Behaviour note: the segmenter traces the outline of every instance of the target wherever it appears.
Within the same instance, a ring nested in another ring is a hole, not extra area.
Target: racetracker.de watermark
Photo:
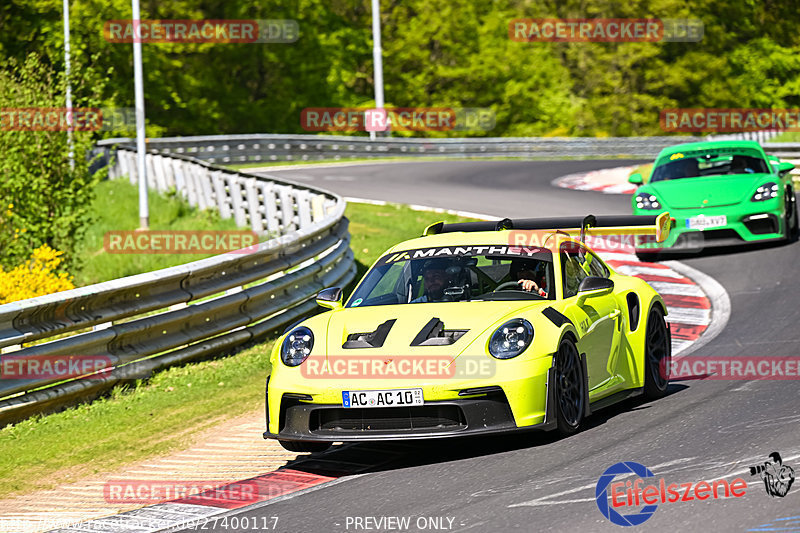
[[[682,238],[669,247],[663,247],[663,243],[658,242],[655,234],[634,234],[621,232],[601,235],[586,234],[583,241],[588,248],[608,252],[616,251],[631,254],[637,251],[680,254],[685,253],[697,253],[703,250],[705,243],[704,237],[701,231],[696,231],[683,233]],[[556,253],[565,242],[569,243],[566,247],[573,247],[572,241],[567,239],[579,239],[579,232],[572,231],[568,234],[551,230],[509,230],[508,235],[509,248],[544,248]]]
[[[660,111],[660,126],[663,131],[670,132],[742,132],[768,130],[787,131],[800,131],[800,108],[786,109],[743,108],[673,108]]]
[[[709,356],[705,357],[693,356],[687,356],[673,359],[670,363],[669,372],[669,379],[674,381],[703,379],[714,380],[793,380],[800,379],[800,356],[788,356],[784,357],[770,356],[761,357],[757,356]],[[662,366],[662,373],[666,370]]]
[[[491,378],[495,375],[496,365],[494,360],[486,356],[459,356],[454,361],[452,356],[432,355],[394,356],[358,355],[319,357],[309,357],[300,368],[303,377],[311,379],[404,379],[437,380]]]
[[[111,131],[126,132],[135,130],[136,118],[134,108],[86,107],[21,107],[17,108],[9,107],[0,108],[0,131]]]
[[[105,39],[112,43],[221,43],[225,44],[246,43],[293,43],[299,39],[299,27],[297,21],[290,19],[278,19],[258,20],[250,19],[248,20],[138,20],[109,20],[104,24],[103,33]]]
[[[510,20],[508,27],[508,35],[511,40],[519,42],[699,42],[704,38],[704,23],[698,19],[658,19],[654,18],[642,19],[620,18],[523,18]]]
[[[17,355],[12,353],[0,355],[0,380],[12,380],[31,379],[35,380],[50,379],[69,379],[87,375],[91,379],[101,379],[105,377],[115,363],[111,357],[104,355]]]
[[[263,499],[267,496],[274,497],[283,495],[283,488],[277,485],[272,489],[280,493],[272,494],[264,494],[265,489],[269,490],[268,486],[249,480],[226,484],[217,480],[109,480],[103,487],[103,493],[105,501],[112,504],[146,504],[157,503],[179,499],[191,498],[198,503],[222,500],[248,503]]]
[[[406,131],[410,132],[431,131],[491,131],[495,126],[496,119],[494,111],[488,108],[428,107],[388,107],[384,108],[304,108],[301,113],[301,127],[307,131]]]
[[[131,231],[109,231],[104,236],[104,249],[107,253],[118,254],[214,254],[229,253],[248,254],[258,250],[258,236],[255,232],[242,230],[221,231],[169,230],[133,230]]]
[[[555,252],[564,242],[573,242],[567,239],[579,238],[579,235],[556,233],[552,230],[509,230],[508,244],[512,247],[536,247],[549,249]],[[593,235],[586,235],[584,239],[585,244],[591,248],[601,248],[605,250],[616,250],[633,252],[634,247],[638,244],[643,242],[642,236],[619,233],[621,234],[599,236]],[[646,240],[655,242],[655,237]]]

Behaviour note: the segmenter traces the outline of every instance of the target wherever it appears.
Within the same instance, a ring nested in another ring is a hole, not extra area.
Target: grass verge
[[[55,414],[34,418],[0,429],[0,498],[56,487],[61,484],[109,472],[153,456],[166,454],[185,448],[195,435],[236,416],[263,409],[265,379],[269,371],[268,356],[275,339],[270,339],[232,356],[166,369],[145,382],[114,390],[108,397]],[[470,220],[452,215],[418,211],[399,205],[348,204],[346,215],[350,220],[351,243],[361,274],[386,249],[400,241],[418,236],[427,225],[440,220],[451,222]]]
[[[174,266],[208,257],[214,254],[149,254],[145,253],[127,254],[107,253],[104,249],[104,235],[110,231],[127,231],[137,229],[139,225],[138,202],[138,188],[127,181],[122,179],[102,181],[96,188],[96,197],[91,209],[94,219],[77,249],[81,262],[74,274],[76,287]],[[223,220],[216,211],[210,210],[203,211],[193,208],[182,198],[174,194],[161,195],[151,191],[148,196],[151,230],[239,230],[232,219]]]

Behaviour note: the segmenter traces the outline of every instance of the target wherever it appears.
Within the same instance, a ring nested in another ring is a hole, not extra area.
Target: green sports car
[[[706,247],[735,245],[784,239],[795,240],[798,234],[798,218],[795,195],[789,172],[795,167],[789,162],[780,162],[775,156],[767,156],[758,142],[738,140],[702,142],[680,144],[662,150],[656,158],[649,180],[645,184],[641,174],[633,173],[628,181],[639,186],[632,199],[633,213],[639,215],[670,211],[673,223],[668,239],[661,244],[647,238],[637,238],[636,251],[640,257],[650,259],[658,253],[668,251],[698,251]]]

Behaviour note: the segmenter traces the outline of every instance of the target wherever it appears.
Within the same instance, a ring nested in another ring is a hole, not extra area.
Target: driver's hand
[[[532,280],[523,279],[518,282],[522,287],[523,290],[528,291],[535,291],[541,296],[546,297],[546,292],[542,289]]]

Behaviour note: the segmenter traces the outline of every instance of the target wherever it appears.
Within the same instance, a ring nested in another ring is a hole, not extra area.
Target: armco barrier
[[[5,349],[1,358],[39,358],[53,356],[100,356],[111,365],[101,374],[67,380],[57,375],[20,379],[0,379],[0,425],[77,400],[89,399],[123,379],[140,378],[168,365],[222,352],[277,331],[314,309],[313,296],[324,287],[347,285],[355,276],[355,263],[349,245],[348,220],[343,216],[345,204],[339,196],[312,187],[230,171],[188,157],[148,154],[147,163],[154,187],[163,191],[174,189],[196,207],[218,209],[223,217],[233,217],[238,223],[270,238],[252,252],[225,254],[174,267],[0,306],[0,347]],[[114,155],[110,174],[114,179],[127,175],[135,182],[134,153],[121,148]]]
[[[286,326],[314,308],[313,295],[323,287],[347,284],[356,274],[341,197],[318,189],[272,177],[265,178],[217,167],[212,164],[398,157],[518,157],[525,158],[625,156],[651,158],[668,145],[701,139],[687,136],[604,138],[468,138],[422,139],[343,136],[262,134],[149,139],[146,161],[150,186],[162,192],[174,189],[192,205],[202,209],[217,209],[221,216],[271,238],[252,253],[223,255],[175,267],[0,306],[0,348],[21,357],[76,354],[107,356],[114,369],[92,379],[78,379],[57,383],[55,379],[0,380],[0,425],[78,399],[88,399],[122,380],[136,378],[173,364],[229,350]],[[98,143],[111,163],[110,177],[137,180],[133,139],[108,139]],[[800,156],[800,143],[765,143],[774,132],[732,135],[760,140],[767,152],[783,157]]]
[[[147,149],[170,155],[188,155],[194,158],[214,163],[233,164],[284,161],[314,161],[356,158],[419,157],[454,158],[509,157],[528,158],[599,157],[627,156],[647,159],[654,158],[661,149],[677,143],[703,140],[703,137],[680,136],[626,137],[596,138],[588,137],[566,138],[553,137],[509,138],[379,138],[373,141],[362,136],[251,134],[162,138],[148,140]],[[800,155],[800,143],[766,143],[775,132],[753,132],[724,136],[711,136],[707,138],[750,138],[761,141],[768,152],[783,156]],[[130,148],[136,146],[132,139],[104,139],[99,146],[111,146],[116,144]]]
[[[249,226],[255,233],[277,235],[284,234],[294,229],[307,226],[312,222],[324,219],[338,201],[335,196],[302,184],[286,182],[278,178],[262,179],[252,175],[216,167],[207,162],[179,154],[164,155],[153,153],[147,155],[148,185],[162,193],[173,189],[183,196],[191,206],[203,209],[217,209],[223,219],[233,217],[239,227]],[[135,152],[120,147],[116,150],[115,163],[110,168],[110,178],[117,178],[128,175],[131,183],[138,183]]]

